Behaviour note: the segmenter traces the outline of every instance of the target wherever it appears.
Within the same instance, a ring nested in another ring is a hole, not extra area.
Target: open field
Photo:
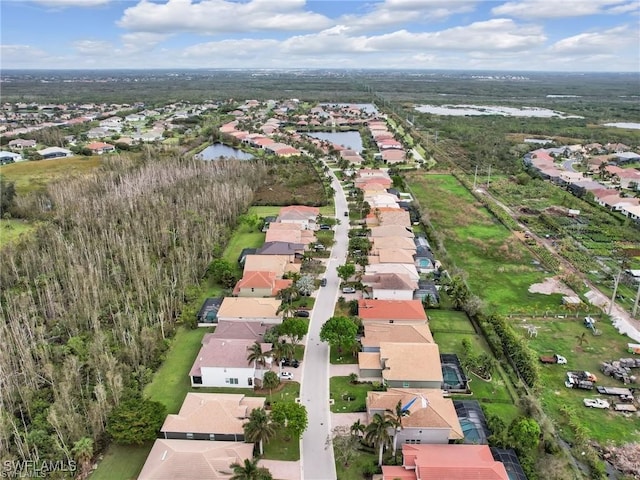
[[[597,328],[603,332],[601,336],[593,336],[589,330],[583,326],[582,318],[566,318],[564,319],[530,319],[522,320],[523,325],[533,325],[539,328],[537,337],[527,339],[528,344],[537,354],[546,355],[558,354],[567,357],[568,365],[541,365],[541,383],[542,387],[539,397],[547,413],[561,431],[564,438],[570,440],[573,436],[566,424],[566,417],[561,408],[566,405],[575,409],[582,424],[590,433],[591,438],[603,444],[609,441],[617,443],[636,441],[640,441],[640,416],[625,417],[613,411],[607,411],[585,408],[582,402],[582,398],[595,398],[601,396],[595,391],[589,391],[565,388],[564,382],[567,371],[589,371],[598,377],[597,385],[612,386],[623,386],[621,382],[603,375],[599,369],[600,362],[631,356],[626,351],[627,337],[621,335],[605,320],[597,322]],[[614,396],[608,398],[612,404]],[[579,340],[586,333],[583,341]]]
[[[22,220],[12,219],[0,219],[0,248],[19,239],[23,235],[27,236],[37,227],[33,224]]]
[[[447,333],[458,332],[465,332],[471,334],[475,334],[475,330],[464,312],[451,310],[430,309],[426,312],[428,313],[430,329],[432,333],[443,332]]]
[[[562,296],[528,293],[528,286],[541,281],[548,275],[531,262],[535,260],[530,253],[509,230],[493,218],[491,214],[478,204],[470,193],[452,175],[429,175],[409,173],[406,178],[412,192],[419,202],[424,213],[428,213],[431,222],[442,237],[445,248],[455,265],[467,272],[469,288],[499,312],[520,311],[524,308],[535,311],[559,310]]]
[[[73,157],[61,158],[57,159],[36,161],[27,161],[6,165],[0,167],[0,174],[8,180],[15,183],[16,191],[20,195],[31,191],[44,190],[49,182],[59,179],[67,179],[73,176],[89,173],[100,166],[101,160],[99,156],[83,157],[85,156],[75,156]]]
[[[223,253],[223,258],[233,265],[238,265],[237,261],[241,252],[245,248],[257,248],[263,246],[265,235],[266,234],[246,223],[240,223],[233,233]]]

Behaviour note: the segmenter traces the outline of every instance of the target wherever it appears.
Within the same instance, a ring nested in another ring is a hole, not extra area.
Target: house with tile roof
[[[410,325],[423,324],[427,324],[427,315],[420,301],[416,300],[388,300],[366,299],[360,299],[358,302],[358,317],[361,318],[364,325],[377,323],[380,324],[405,324]]]
[[[265,397],[248,397],[242,394],[228,394],[188,392],[178,414],[168,414],[160,432],[165,439],[232,441],[245,441],[243,425],[249,417],[252,410],[264,407]]]
[[[275,242],[265,242],[262,247],[258,248],[254,253],[258,255],[280,255],[287,256],[292,263],[297,259],[302,257],[305,247],[305,245],[301,243],[285,242]]]
[[[409,238],[413,239],[415,236],[412,230],[408,227],[399,227],[396,225],[387,225],[385,226],[371,227],[371,237],[374,238],[392,236],[400,236]]]
[[[369,423],[376,413],[383,416],[387,410],[395,411],[398,402],[408,414],[402,418],[402,428],[397,434],[396,445],[408,444],[444,444],[463,439],[464,435],[453,402],[450,397],[445,397],[445,392],[439,389],[397,388],[390,388],[384,392],[371,391],[367,393],[366,405]]]
[[[382,300],[413,300],[414,291],[419,287],[417,281],[412,279],[409,275],[396,273],[380,273],[376,274],[364,275],[361,280],[362,283],[365,287],[365,291],[370,298]]]
[[[300,272],[301,263],[294,263],[290,261],[288,256],[284,255],[262,255],[250,254],[245,256],[244,267],[244,272],[261,271],[274,272],[280,279],[285,273],[292,272]]]
[[[213,480],[228,480],[234,475],[230,465],[234,463],[243,464],[244,460],[253,458],[254,443],[213,441],[205,442],[197,442],[186,440],[173,440],[157,439],[154,444],[140,473],[136,479],[141,480],[190,480],[195,478]]]
[[[390,263],[403,264],[411,264],[415,263],[413,254],[411,250],[391,248],[378,248],[368,257],[368,264]]]
[[[371,255],[376,255],[381,249],[400,249],[415,253],[416,249],[416,245],[411,237],[395,236],[388,236],[386,237],[375,237],[369,238],[372,244]]]
[[[380,342],[380,352],[358,352],[358,361],[361,378],[374,379],[381,379],[385,386],[399,388],[420,388],[441,389],[443,380],[439,350],[438,345],[434,343],[410,343]]]
[[[276,222],[274,223],[270,223],[265,236],[265,242],[282,242],[301,243],[306,246],[316,241],[315,232],[315,224],[312,229],[310,228],[306,228],[303,224],[295,222]]]
[[[293,280],[278,278],[275,272],[261,271],[245,271],[242,278],[238,281],[233,290],[233,295],[241,297],[275,297],[281,290],[291,286]]]
[[[299,205],[292,205],[290,206],[282,207],[279,212],[278,217],[278,222],[283,223],[292,223],[300,225],[304,227],[304,229],[310,229],[314,230],[316,227],[316,222],[317,218],[320,213],[320,209],[318,207],[314,207]]]
[[[436,444],[418,445],[403,444],[402,448],[403,466],[382,466],[382,480],[468,480],[472,479],[485,480],[510,480],[504,464],[495,460],[489,445],[440,445]]]
[[[235,297],[225,297],[218,311],[217,317],[219,321],[245,321],[262,322],[268,324],[278,324],[282,322],[282,317],[278,310],[281,304],[281,300],[273,298]]]
[[[364,324],[364,335],[360,340],[363,352],[380,352],[380,342],[407,343],[435,343],[428,324],[407,325],[403,324]]]
[[[365,267],[365,275],[388,273],[394,273],[402,275],[407,275],[413,281],[418,281],[420,277],[414,262],[410,264],[388,263],[378,263],[376,264],[370,264]]]
[[[262,342],[264,334],[270,327],[270,325],[257,322],[241,322],[219,321],[216,327],[215,332],[207,334],[215,338],[230,339],[243,339]]]
[[[248,351],[255,341],[251,339],[229,339],[221,338],[211,335],[206,335],[203,339],[201,348],[189,373],[192,387],[216,387],[239,388],[253,388],[256,380],[261,381],[265,370],[253,362],[247,362]],[[267,343],[261,343],[263,353],[271,351],[272,345]]]
[[[101,155],[105,153],[115,152],[115,146],[107,143],[101,142],[94,142],[87,144],[86,148],[88,148],[95,155]]]

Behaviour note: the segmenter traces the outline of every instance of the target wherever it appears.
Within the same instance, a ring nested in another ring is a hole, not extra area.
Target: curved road
[[[326,444],[331,432],[329,401],[329,345],[319,340],[320,330],[324,322],[333,315],[340,284],[336,268],[345,262],[347,253],[349,223],[343,212],[348,211],[346,198],[342,187],[332,170],[332,186],[335,191],[335,216],[341,223],[335,227],[335,240],[327,266],[325,276],[328,285],[320,287],[310,321],[304,357],[300,398],[308,413],[308,427],[301,438],[301,478],[305,480],[331,480],[336,478],[334,455],[331,443]]]

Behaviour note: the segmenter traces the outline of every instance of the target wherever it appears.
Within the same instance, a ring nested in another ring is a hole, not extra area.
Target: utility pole
[[[474,181],[473,186],[473,190],[475,193],[477,183],[477,179],[478,165],[477,164],[475,168]]]
[[[618,273],[614,282],[614,288],[611,299],[607,315],[611,315],[613,308],[619,284],[622,274],[622,269],[621,267]]]
[[[487,190],[489,189],[490,181],[491,168],[491,164],[490,163],[488,171],[487,186]]]
[[[637,312],[640,301],[640,281],[638,284],[638,289],[634,304],[632,312],[632,316],[635,317]]]

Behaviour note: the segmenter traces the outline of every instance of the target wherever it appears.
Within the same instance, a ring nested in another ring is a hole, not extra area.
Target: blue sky
[[[640,0],[364,0],[126,0],[2,0],[0,7],[0,68],[27,68],[396,68],[531,71],[640,71]]]

